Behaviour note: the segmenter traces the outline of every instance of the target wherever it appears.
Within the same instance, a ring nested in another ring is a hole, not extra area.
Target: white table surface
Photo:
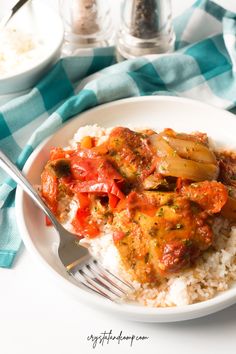
[[[120,353],[135,353],[152,352],[160,354],[180,353],[185,354],[212,353],[216,354],[220,353],[229,354],[236,352],[236,305],[218,313],[201,319],[171,324],[144,324],[125,321],[105,313],[98,312],[78,302],[60,290],[34,261],[23,247],[13,269],[0,269],[0,354],[59,354]],[[131,348],[128,343],[114,343],[93,349],[91,342],[87,341],[87,337],[92,334],[98,335],[104,331],[112,330],[114,335],[118,335],[122,329],[124,335],[140,335],[149,336],[148,340],[141,342],[135,342]],[[173,0],[174,13],[180,12],[187,6],[193,2],[192,0]],[[236,11],[236,0],[217,0],[222,4],[232,10]],[[56,0],[44,0],[55,6]],[[117,4],[120,0],[111,0]]]

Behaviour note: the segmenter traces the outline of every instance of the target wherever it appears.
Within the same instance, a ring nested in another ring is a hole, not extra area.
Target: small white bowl
[[[5,95],[22,91],[32,88],[46,73],[59,57],[64,35],[63,25],[59,15],[41,1],[35,0],[36,1],[31,1],[22,7],[9,23],[8,27],[24,32],[35,35],[36,39],[39,40],[42,46],[43,53],[42,57],[34,61],[32,59],[32,65],[28,65],[27,69],[15,74],[13,73],[0,79],[0,95]],[[9,3],[5,2],[7,6],[1,5],[0,14],[0,19],[9,7]]]

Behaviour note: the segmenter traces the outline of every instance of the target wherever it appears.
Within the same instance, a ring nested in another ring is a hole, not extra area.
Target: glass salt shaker
[[[64,44],[62,50],[62,55],[72,55],[77,49],[82,48],[104,47],[105,46],[111,45],[114,40],[114,33],[110,13],[109,5],[106,0],[59,0],[59,8],[64,24],[65,35],[64,36]]]
[[[121,12],[121,22],[117,38],[117,52],[118,60],[127,59],[150,54],[156,54],[170,52],[174,50],[175,35],[173,29],[172,23],[171,4],[171,0],[124,0]]]

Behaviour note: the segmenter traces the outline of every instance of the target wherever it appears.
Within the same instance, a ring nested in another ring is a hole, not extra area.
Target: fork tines
[[[100,265],[95,259],[91,259],[91,261],[81,266],[70,269],[69,274],[70,274],[85,287],[112,301],[119,302],[126,298],[129,294],[135,290],[133,286],[128,282],[121,279],[107,269]]]

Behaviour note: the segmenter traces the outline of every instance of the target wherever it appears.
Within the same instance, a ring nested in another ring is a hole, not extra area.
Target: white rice
[[[215,237],[214,250],[205,252],[198,260],[194,268],[184,271],[179,275],[174,275],[165,280],[158,286],[144,285],[132,280],[128,272],[124,269],[117,249],[113,241],[112,236],[107,229],[102,236],[92,239],[83,241],[90,249],[92,255],[111,271],[124,279],[131,281],[137,291],[129,295],[127,300],[134,301],[146,306],[157,307],[180,306],[186,305],[210,299],[220,292],[228,289],[236,279],[236,227],[230,229],[227,221],[220,218],[216,218],[213,226],[213,230]],[[81,127],[70,142],[74,146],[85,136],[89,135],[104,140],[110,131],[103,128],[99,128],[97,125]],[[69,219],[67,223],[68,228],[72,216],[74,215],[76,208],[75,202],[73,200]]]
[[[100,127],[96,124],[92,125],[93,126],[88,125],[81,127],[75,134],[73,138],[70,142],[70,145],[74,148],[76,148],[77,143],[81,141],[84,137],[88,136],[97,138],[98,139],[97,141],[98,145],[101,144],[106,141],[112,128],[105,129]]]
[[[14,75],[24,71],[34,66],[34,64],[40,61],[45,54],[45,50],[43,45],[40,40],[31,34],[25,32],[18,29],[12,28],[5,28],[0,34],[0,77],[1,79],[5,77]]]

